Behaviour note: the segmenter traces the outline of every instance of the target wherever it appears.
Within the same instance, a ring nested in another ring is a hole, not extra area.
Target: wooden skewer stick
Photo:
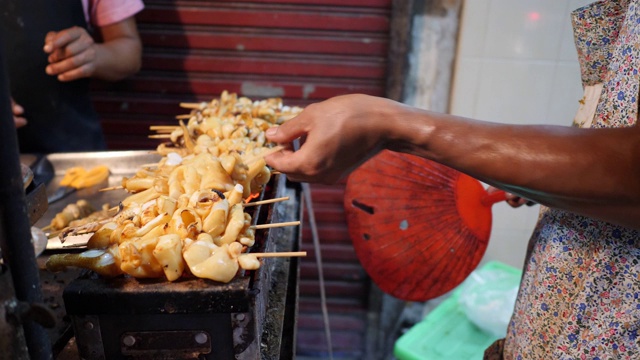
[[[274,223],[268,224],[263,224],[250,226],[250,228],[255,229],[262,229],[280,227],[291,226],[295,226],[300,225],[300,221],[293,221],[291,222]]]
[[[183,131],[183,138],[185,143],[185,147],[190,151],[194,151],[193,150],[195,146],[196,145],[194,140],[192,139],[190,134],[186,126],[182,120],[179,120],[180,127]]]
[[[281,172],[276,170],[272,170],[271,173],[273,175],[283,174]]]
[[[275,198],[271,199],[253,202],[243,204],[244,207],[261,205],[266,204],[289,200],[289,197],[287,196],[285,197]]]
[[[307,251],[300,251],[298,252],[284,252],[262,253],[248,253],[240,254],[240,256],[251,255],[252,255],[259,258],[280,257],[303,257],[307,255]]]
[[[180,107],[190,109],[201,109],[201,107],[203,103],[201,102],[197,103],[193,103],[181,102],[179,105]]]
[[[179,120],[182,119],[189,119],[195,115],[187,114],[179,114],[181,115],[176,115],[175,118]]]
[[[174,130],[180,127],[177,125],[151,125],[150,128],[150,130],[165,130],[170,129]]]
[[[100,189],[99,188],[99,192],[102,192],[116,190],[123,189],[125,188],[121,185],[116,186],[108,187]]]
[[[148,135],[148,138],[155,139],[167,139],[171,138],[171,134],[156,134],[154,135]]]
[[[139,166],[143,168],[147,168],[158,167],[159,165],[159,163],[144,163],[146,164],[142,164]]]
[[[156,132],[156,134],[168,134],[172,133],[175,129],[155,129],[157,130],[152,130]]]

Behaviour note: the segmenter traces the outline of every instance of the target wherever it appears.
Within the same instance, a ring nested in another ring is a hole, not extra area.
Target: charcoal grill
[[[88,271],[82,271],[62,287],[63,317],[69,319],[73,329],[73,339],[64,339],[64,346],[57,359],[270,359],[293,358],[297,308],[298,258],[265,258],[259,270],[243,271],[228,284],[197,278],[182,278],[174,282],[126,277],[107,279]],[[57,174],[46,190],[52,194],[56,189],[58,180],[68,167],[79,165],[89,167],[104,163],[112,170],[108,186],[117,185],[123,176],[130,176],[140,164],[154,162],[153,156],[143,151],[52,154],[50,159]],[[289,196],[288,201],[248,208],[254,224],[277,223],[299,220],[302,216],[298,185],[288,183],[284,176],[275,174],[261,195],[261,199]],[[297,251],[299,247],[300,227],[281,227],[268,229],[256,230],[256,242],[249,252],[272,252]],[[43,218],[35,225],[43,227],[67,204],[84,198],[96,205],[123,197],[123,192],[99,192],[95,189],[84,189],[51,206]],[[60,275],[43,272],[41,276],[49,285],[60,280]],[[45,286],[45,300],[58,296],[48,294]],[[72,247],[62,251],[75,251]]]

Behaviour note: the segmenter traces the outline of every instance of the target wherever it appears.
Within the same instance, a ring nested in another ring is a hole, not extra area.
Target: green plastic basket
[[[423,321],[415,325],[397,340],[394,347],[394,355],[399,360],[479,360],[483,358],[484,350],[499,338],[483,331],[469,321],[458,304],[461,288],[461,285],[453,291],[451,296],[444,301],[428,314]],[[514,286],[519,284],[522,272],[517,269],[500,262],[493,261],[485,264],[481,269],[502,271],[512,280]]]

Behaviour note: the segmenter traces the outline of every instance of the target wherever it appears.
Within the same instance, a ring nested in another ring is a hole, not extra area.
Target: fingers
[[[267,129],[265,134],[268,140],[285,146],[285,150],[270,155],[264,158],[268,165],[284,173],[288,173],[288,177],[293,180],[289,173],[293,170],[297,168],[297,158],[299,157],[292,149],[291,143],[305,134],[304,128],[299,124],[300,120],[296,117],[279,126]]]
[[[286,149],[277,153],[271,154],[265,158],[265,162],[271,167],[289,175],[293,175],[293,170],[297,168],[297,163],[299,155],[290,149]]]
[[[526,199],[513,194],[507,193],[507,198],[506,202],[512,207],[517,208],[530,202]]]
[[[308,133],[310,129],[308,117],[309,109],[314,105],[310,105],[297,116],[287,121],[283,124],[277,127],[269,128],[265,133],[268,140],[281,144],[290,143],[294,140]]]
[[[95,53],[91,49],[78,55],[50,65],[46,69],[47,74],[52,75],[58,75],[58,79],[61,81],[69,81],[92,76],[95,71],[95,65],[93,61],[95,58]]]
[[[88,33],[84,32],[78,37],[64,46],[57,47],[52,50],[48,58],[49,62],[52,63],[80,54],[86,51],[91,48],[94,43],[93,39]]]
[[[17,129],[18,128],[25,126],[27,124],[27,120],[24,117],[14,116],[14,123]]]
[[[88,63],[78,67],[73,68],[58,75],[58,80],[64,82],[72,81],[78,79],[91,77],[95,71],[95,67],[93,63]]]
[[[298,151],[293,151],[288,148],[277,153],[271,154],[265,158],[266,163],[273,168],[285,174],[289,180],[300,182],[312,182],[328,184],[333,184],[339,181],[343,175],[343,169],[339,166],[334,166],[320,153],[314,152],[310,149],[319,148],[313,145],[309,146],[302,145]]]
[[[523,205],[519,200],[511,199],[507,199],[506,201],[508,205],[509,205],[514,208],[517,208]]]
[[[62,48],[75,41],[82,37],[84,34],[88,34],[85,29],[78,27],[71,27],[73,28],[66,29],[59,32],[49,32],[45,37],[45,44],[43,48],[44,52],[50,54],[56,50]]]
[[[44,51],[49,54],[48,60],[50,64],[45,69],[46,73],[50,75],[57,75],[60,81],[69,81],[92,76],[95,71],[95,67],[94,63],[96,55],[93,38],[87,33],[85,29],[78,27],[74,27],[58,32],[49,32],[45,38],[45,42]]]
[[[20,115],[24,115],[24,111],[23,107],[18,104],[11,98],[11,104],[14,121],[16,127],[18,128],[26,125],[27,124],[27,120],[23,117]]]
[[[305,148],[303,145],[300,150],[295,152],[291,149],[285,149],[277,153],[271,154],[265,158],[266,163],[273,168],[285,174],[289,180],[301,182],[302,181],[311,181],[317,175],[318,169],[313,157],[309,157],[305,155]]]
[[[15,102],[13,98],[11,98],[11,102],[12,110],[13,114],[18,116],[23,114],[24,112],[24,111],[23,107]]]
[[[512,207],[517,208],[525,204],[529,205],[533,204],[533,203],[526,199],[515,194],[507,192],[505,192],[506,203]],[[503,191],[493,186],[488,186],[486,190],[490,194],[499,191]]]

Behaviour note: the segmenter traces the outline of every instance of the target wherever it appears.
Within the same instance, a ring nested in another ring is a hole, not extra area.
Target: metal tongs
[[[108,167],[103,165],[99,165],[87,171],[84,167],[73,167],[66,170],[64,177],[60,182],[60,186],[53,194],[48,197],[48,203],[51,204],[67,196],[77,190],[83,188],[85,188],[99,184],[107,179],[110,173]]]

